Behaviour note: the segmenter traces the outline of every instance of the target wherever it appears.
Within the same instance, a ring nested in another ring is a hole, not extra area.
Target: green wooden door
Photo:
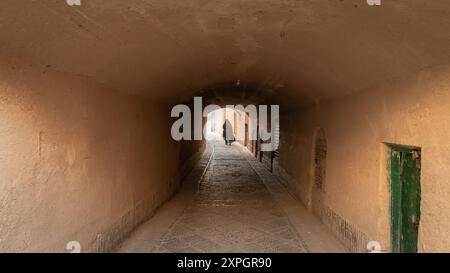
[[[391,206],[392,228],[392,252],[413,253],[417,252],[418,232],[420,217],[420,151],[400,148],[393,148],[391,152]]]

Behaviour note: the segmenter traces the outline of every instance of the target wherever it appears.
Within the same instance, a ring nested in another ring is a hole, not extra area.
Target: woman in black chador
[[[235,141],[235,139],[233,133],[233,129],[231,124],[229,120],[227,118],[223,125],[223,136],[226,145],[231,145],[231,143]]]

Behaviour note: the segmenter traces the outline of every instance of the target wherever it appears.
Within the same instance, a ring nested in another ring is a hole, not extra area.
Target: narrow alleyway
[[[57,253],[164,252],[363,252],[418,253],[450,252],[450,1],[286,0],[190,0],[186,1],[148,0],[1,0],[0,5],[0,253],[53,252]],[[220,141],[204,143],[209,133],[221,137],[230,130],[237,141],[230,147]]]
[[[119,252],[290,252],[303,253],[311,251],[342,252],[343,248],[326,230],[298,201],[291,197],[277,179],[243,147],[235,143],[231,146],[226,146],[221,142],[210,142],[208,150],[200,163],[187,179],[181,192],[159,210],[154,217],[135,231],[119,250]]]

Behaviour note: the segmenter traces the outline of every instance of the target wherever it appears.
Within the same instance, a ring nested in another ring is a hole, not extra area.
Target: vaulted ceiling
[[[365,0],[81,0],[81,6],[68,6],[64,0],[0,0],[0,62],[12,61],[26,65],[89,78],[123,92],[141,95],[154,99],[174,102],[187,99],[199,90],[217,85],[239,82],[257,87],[271,96],[283,98],[293,105],[340,96],[366,89],[381,82],[409,75],[428,67],[450,63],[450,0],[382,0],[382,6],[369,6]]]

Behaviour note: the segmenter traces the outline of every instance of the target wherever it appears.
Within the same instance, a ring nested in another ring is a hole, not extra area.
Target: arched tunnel
[[[0,5],[0,252],[69,252],[74,244],[83,252],[367,252],[374,241],[381,252],[450,252],[450,66],[450,2],[421,0],[395,1],[382,0],[380,5],[369,5],[367,0],[246,0],[198,0],[174,1],[152,0],[1,0]],[[194,113],[179,130],[192,130],[198,116],[203,129],[210,119],[216,139],[173,139],[173,124],[182,116],[170,114],[176,105],[185,105]],[[279,107],[279,113],[268,116],[271,139],[276,148],[264,150],[259,125],[245,112],[228,109],[230,105]],[[217,104],[221,109],[210,115],[195,116],[195,98],[202,98],[202,106]],[[229,145],[223,141],[226,119],[231,123],[234,137]],[[243,138],[237,138],[238,120],[243,121]]]

